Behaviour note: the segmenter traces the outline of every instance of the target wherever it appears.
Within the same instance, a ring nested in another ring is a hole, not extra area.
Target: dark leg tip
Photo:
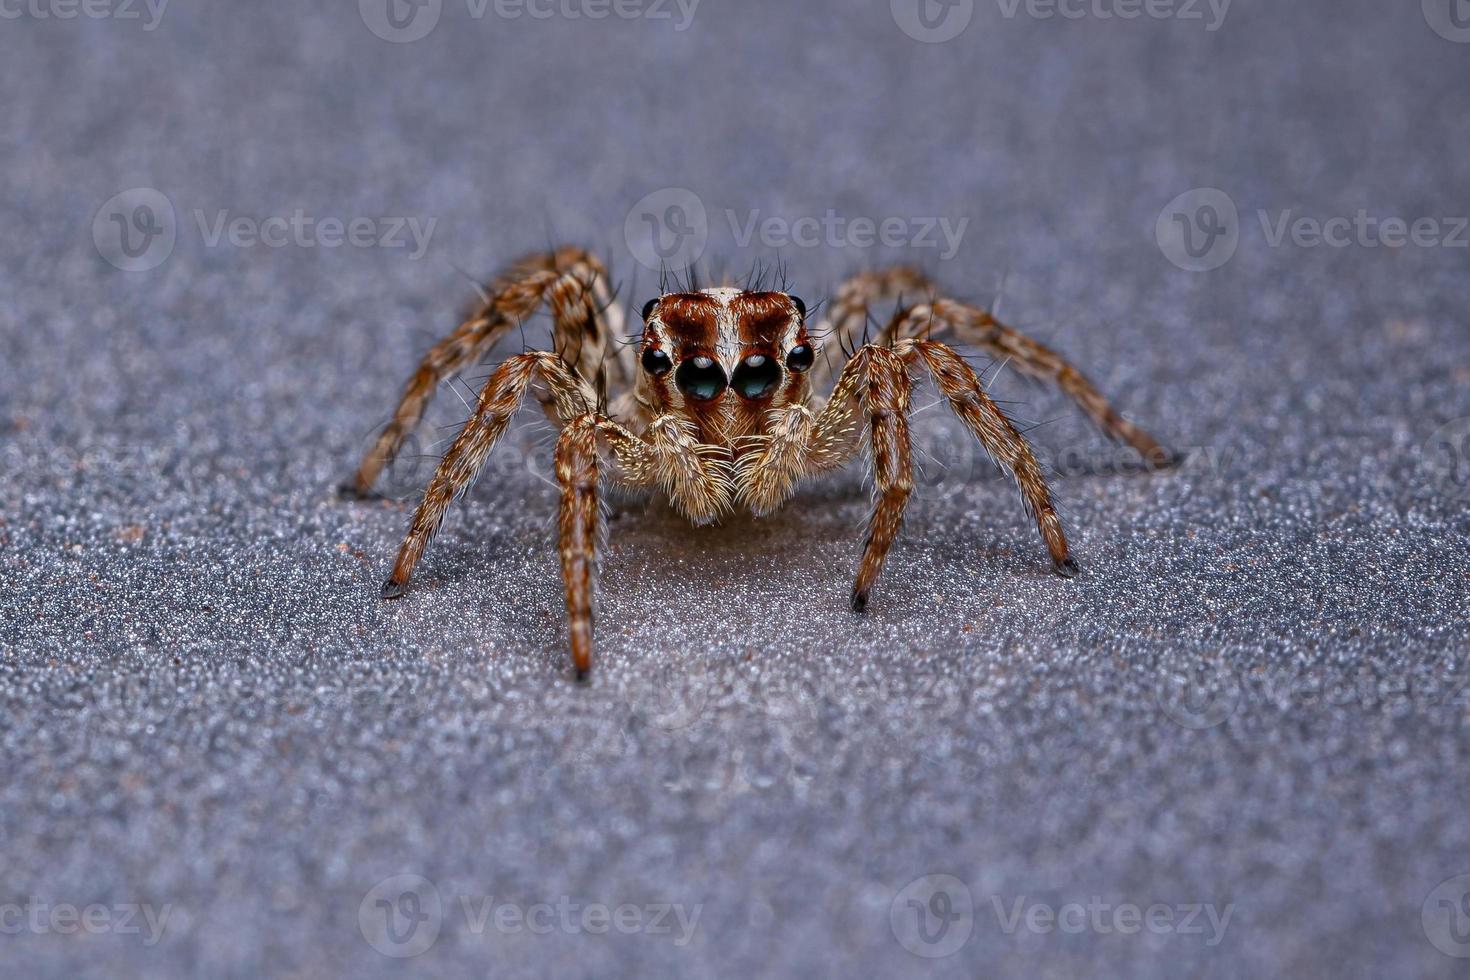
[[[337,487],[337,493],[340,498],[355,501],[368,501],[379,499],[380,495],[370,489],[366,490],[360,488],[355,481],[345,481]]]
[[[400,598],[405,594],[406,588],[406,583],[400,583],[390,578],[383,583],[381,591],[381,597],[386,600]]]
[[[1173,469],[1183,464],[1188,457],[1188,452],[1160,447],[1157,451],[1150,454],[1144,459],[1149,469],[1159,471]]]
[[[868,604],[868,591],[856,589],[852,593],[850,603],[852,611],[859,613],[865,612]]]
[[[1058,576],[1069,579],[1078,575],[1080,571],[1080,567],[1076,561],[1070,556],[1060,561],[1054,563],[1054,570]]]
[[[574,669],[574,675],[576,683],[581,684],[586,684],[590,681],[591,669],[584,667],[578,667]]]

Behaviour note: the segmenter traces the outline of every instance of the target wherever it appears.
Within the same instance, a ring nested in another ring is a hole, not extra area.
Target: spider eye
[[[652,312],[659,302],[659,298],[655,297],[647,302],[642,309],[641,317],[646,322]]]
[[[719,397],[727,386],[727,380],[723,369],[711,358],[704,356],[695,356],[682,361],[675,375],[676,386],[689,398],[698,401],[708,401]]]
[[[787,367],[794,372],[802,372],[810,368],[814,362],[814,349],[807,344],[799,344],[789,351],[786,358]]]
[[[672,363],[668,354],[662,350],[651,347],[644,350],[641,357],[641,365],[648,374],[655,376],[661,376],[667,373],[672,367]]]
[[[798,311],[801,318],[804,320],[806,316],[807,310],[805,303],[800,297],[794,295],[788,294],[788,299],[794,304]]]
[[[733,373],[731,385],[742,397],[753,400],[764,398],[775,388],[781,377],[781,371],[772,358],[759,354],[751,354],[742,360]]]

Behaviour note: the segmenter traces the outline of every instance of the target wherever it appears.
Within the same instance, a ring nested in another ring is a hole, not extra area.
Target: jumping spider
[[[1179,458],[1116,412],[1094,386],[1057,354],[996,320],[982,309],[945,297],[918,271],[905,267],[859,274],[841,286],[828,314],[810,330],[804,301],[784,291],[716,287],[664,293],[643,306],[639,347],[615,343],[625,325],[602,263],[585,251],[568,247],[522,259],[495,282],[482,303],[454,332],[430,350],[405,388],[393,417],[345,490],[364,498],[420,420],[436,385],[477,362],[505,335],[548,303],[553,319],[554,352],[530,350],[499,363],[479,394],[478,403],[427,486],[381,596],[399,598],[452,503],[482,467],[533,384],[544,411],[560,429],[553,460],[560,491],[559,545],[573,662],[578,680],[587,678],[592,663],[594,566],[599,535],[599,488],[604,476],[633,487],[658,487],[694,524],[709,524],[739,505],[761,516],[778,509],[802,479],[841,468],[865,448],[871,464],[876,503],[851,597],[852,610],[863,612],[900,525],[913,486],[909,420],[912,369],[925,367],[956,414],[995,460],[1012,472],[1060,577],[1077,574],[1045,477],[1025,438],[990,397],[968,363],[936,335],[974,346],[1061,387],[1105,435],[1133,446],[1153,468],[1171,465]],[[819,355],[814,338],[824,338],[847,353],[829,396],[821,399],[832,369]],[[893,317],[867,342],[869,307],[886,300],[899,302]]]

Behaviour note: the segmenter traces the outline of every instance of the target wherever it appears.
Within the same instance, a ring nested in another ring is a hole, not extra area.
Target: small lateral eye
[[[803,300],[799,297],[794,295],[788,294],[788,299],[794,304],[803,320],[805,320],[807,309]]]
[[[650,347],[645,348],[641,356],[641,365],[647,373],[654,376],[661,376],[668,373],[672,367],[672,362],[668,354],[660,349]]]
[[[647,302],[642,309],[641,316],[646,323],[652,312],[659,302],[659,298],[655,297]]]
[[[786,358],[786,364],[789,369],[795,372],[802,372],[810,368],[814,362],[814,349],[807,344],[799,344],[789,351]]]

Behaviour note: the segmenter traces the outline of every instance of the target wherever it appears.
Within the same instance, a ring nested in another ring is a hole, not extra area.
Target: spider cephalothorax
[[[971,366],[939,337],[953,337],[1008,360],[1024,372],[1053,381],[1074,399],[1101,431],[1136,448],[1151,467],[1172,464],[1178,458],[1115,412],[1094,386],[1055,353],[996,320],[984,310],[945,297],[916,269],[898,268],[855,276],[839,290],[823,323],[809,328],[805,303],[790,292],[726,287],[665,292],[642,307],[643,328],[636,345],[616,345],[624,324],[601,263],[580,249],[567,248],[521,261],[494,283],[480,307],[426,357],[402,395],[397,411],[347,489],[366,496],[420,419],[435,385],[479,360],[506,333],[547,303],[552,311],[555,352],[526,352],[504,360],[485,383],[474,410],[427,486],[382,595],[400,597],[451,503],[483,465],[535,381],[546,414],[561,428],[554,456],[560,495],[559,541],[573,662],[579,679],[589,675],[592,653],[593,589],[601,485],[605,477],[629,486],[659,488],[693,523],[709,523],[737,506],[763,515],[782,505],[802,479],[839,468],[866,452],[877,497],[852,595],[852,609],[862,612],[894,540],[913,486],[908,420],[914,371],[926,370],[952,409],[996,461],[1012,473],[1060,576],[1077,574],[1044,474],[1024,437],[988,395]],[[923,297],[899,308],[875,336],[867,339],[870,306],[902,297]],[[830,359],[819,357],[815,338],[826,338],[845,354],[829,394],[819,397],[831,375]]]

